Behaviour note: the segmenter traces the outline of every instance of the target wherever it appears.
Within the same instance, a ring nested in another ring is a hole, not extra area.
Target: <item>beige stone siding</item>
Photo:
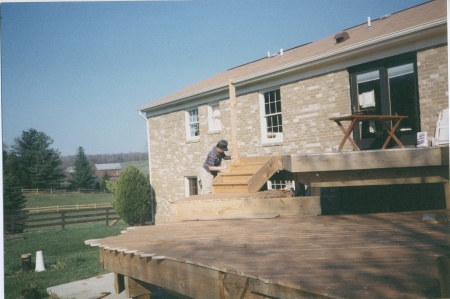
[[[185,179],[189,176],[198,176],[198,170],[204,161],[209,150],[221,139],[230,139],[231,137],[225,134],[229,129],[224,129],[219,133],[208,133],[207,112],[207,106],[199,106],[200,132],[201,137],[199,141],[186,141],[185,116],[185,111],[178,111],[150,118],[148,122],[149,126],[150,153],[151,165],[151,179],[157,202],[155,221],[161,223],[170,216],[169,202],[179,200],[185,197]],[[222,107],[226,102],[222,100],[221,104],[222,115],[226,115],[226,107]],[[227,117],[224,117],[223,122],[227,124]]]
[[[420,105],[421,130],[428,132],[429,139],[435,135],[436,122],[438,117],[438,112],[449,107],[448,80],[448,47],[445,46],[424,50],[417,53],[417,60],[418,78]]]
[[[340,143],[343,135],[342,131],[329,118],[338,115],[342,115],[351,113],[350,107],[349,78],[348,71],[341,71],[280,86],[283,124],[283,142],[278,144],[262,144],[260,118],[259,93],[255,92],[238,98],[237,116],[238,124],[239,154],[244,156],[299,154],[325,152],[332,152],[332,147]]]
[[[237,128],[239,152],[240,156],[281,155],[332,152],[333,147],[339,145],[344,133],[329,118],[334,116],[350,114],[351,108],[349,75],[346,69],[275,87],[280,88],[283,123],[283,142],[276,144],[262,144],[261,133],[259,91],[237,96]],[[200,140],[194,142],[186,141],[185,110],[173,112],[150,118],[148,122],[149,131],[152,184],[157,199],[156,222],[161,223],[170,217],[170,201],[176,201],[185,198],[185,177],[190,176],[198,176],[198,171],[210,149],[221,139],[227,139],[230,144],[229,148],[232,153],[231,138],[230,109],[229,100],[220,101],[222,128],[220,133],[208,133],[207,105],[199,105],[200,131]],[[428,131],[430,136],[434,134],[438,112],[448,106],[447,46],[420,51],[417,55],[421,121],[422,131]],[[347,143],[343,150],[351,149],[350,144]]]

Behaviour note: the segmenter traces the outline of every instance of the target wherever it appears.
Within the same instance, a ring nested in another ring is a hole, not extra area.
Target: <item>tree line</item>
[[[21,136],[15,139],[13,144],[10,149],[3,148],[3,170],[4,186],[3,195],[4,215],[12,215],[21,213],[25,205],[26,201],[21,191],[22,188],[40,189],[59,188],[64,180],[68,180],[70,188],[80,188],[84,189],[105,188],[109,178],[106,173],[100,180],[96,176],[94,164],[107,163],[116,163],[134,161],[129,159],[135,159],[139,160],[148,158],[145,153],[118,154],[108,155],[93,155],[89,158],[85,153],[83,147],[78,147],[75,156],[61,157],[60,152],[52,148],[53,140],[47,135],[34,129],[30,129],[27,131],[23,131]],[[66,179],[65,169],[70,166],[73,166],[73,172]],[[117,157],[117,161],[112,159]]]
[[[85,188],[87,189],[95,187],[94,180],[90,179],[95,173],[95,164],[119,163],[134,161],[144,161],[148,160],[148,154],[143,152],[86,155],[83,147],[78,147],[75,155],[62,156],[58,150],[52,148],[53,140],[43,132],[39,132],[33,128],[27,131],[23,131],[21,136],[15,139],[13,144],[9,150],[4,144],[3,149],[4,170],[14,173],[17,184],[23,188],[36,188],[43,189],[60,187],[63,181],[68,181],[72,188]],[[73,166],[74,173],[67,174],[66,169]]]
[[[103,154],[86,154],[87,158],[92,164],[97,164],[120,163],[134,161],[148,161],[148,153],[144,152],[131,152],[129,153]],[[61,156],[62,166],[65,168],[73,166],[78,155],[69,155],[67,156]]]

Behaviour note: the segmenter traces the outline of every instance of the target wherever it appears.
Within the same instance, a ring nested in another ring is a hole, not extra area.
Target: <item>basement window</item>
[[[262,143],[275,143],[282,142],[283,140],[281,101],[280,89],[272,90],[260,93],[260,111],[261,131]]]
[[[281,180],[270,180],[268,181],[267,182],[267,189],[270,190],[275,190],[284,189],[295,190],[295,181]]]
[[[185,196],[187,197],[195,195],[198,195],[198,181],[197,177],[193,177],[193,176],[191,177],[185,177]]]

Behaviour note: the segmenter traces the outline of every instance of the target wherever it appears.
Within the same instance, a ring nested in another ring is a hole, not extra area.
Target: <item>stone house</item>
[[[353,149],[348,141],[340,154],[334,152],[342,141],[343,133],[331,118],[348,115],[397,115],[408,116],[400,124],[395,133],[406,149],[415,149],[418,132],[427,132],[427,145],[431,145],[440,111],[448,108],[448,60],[446,0],[436,0],[343,30],[336,28],[336,34],[305,45],[283,50],[273,55],[233,68],[146,105],[140,109],[140,114],[145,117],[148,135],[150,178],[157,206],[156,221],[164,222],[170,213],[170,202],[180,200],[196,193],[198,170],[212,146],[222,139],[229,140],[229,152],[234,157],[270,156],[275,155],[288,156],[293,160],[332,154],[343,163],[344,153]],[[416,185],[421,182],[437,183],[437,193],[444,194],[444,203],[449,207],[448,175],[421,175],[425,168],[417,168],[417,154],[411,158],[392,158],[393,164],[410,159],[409,163],[401,166],[403,170],[414,168],[418,175],[414,178],[405,179],[406,173],[393,178],[392,169],[388,173],[373,172],[380,185]],[[389,143],[388,150],[379,151],[386,137],[381,124],[368,121],[357,124],[351,134],[362,152],[407,152],[394,142]],[[293,180],[309,186],[309,177],[316,169],[304,167],[310,169],[307,175],[296,175],[299,171],[292,166],[280,183],[273,181],[268,185],[283,187],[283,182]],[[316,184],[317,188],[340,186],[335,178],[333,184],[322,181]],[[357,184],[361,186],[372,185],[367,178]],[[371,169],[365,165],[351,171],[363,169],[368,173]],[[355,186],[357,179],[354,179],[345,186]],[[448,170],[448,159],[441,166]],[[349,175],[355,177],[359,174],[353,172]],[[429,168],[438,166],[429,164]]]

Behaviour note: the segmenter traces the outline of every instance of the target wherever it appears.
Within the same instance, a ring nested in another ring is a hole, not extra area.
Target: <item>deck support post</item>
[[[127,276],[125,276],[125,285],[127,296],[127,297],[137,299],[151,299],[151,295],[153,291],[153,293],[158,292],[158,288],[155,286],[148,283],[137,280]]]
[[[235,160],[239,158],[238,144],[237,131],[237,110],[236,91],[234,83],[232,79],[230,79],[229,82],[229,93],[230,107],[231,129],[232,158]]]
[[[118,273],[114,273],[114,289],[116,294],[119,294],[125,290],[125,286],[124,275]]]

